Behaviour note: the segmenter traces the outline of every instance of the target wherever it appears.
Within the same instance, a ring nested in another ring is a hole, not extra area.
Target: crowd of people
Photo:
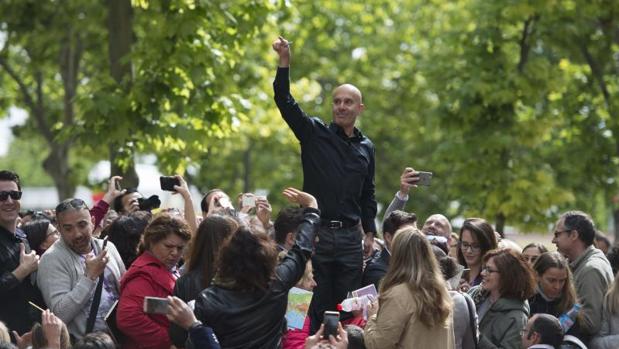
[[[555,222],[552,241],[521,247],[500,235],[485,218],[467,218],[455,232],[448,217],[439,213],[431,215],[418,228],[416,215],[405,210],[412,189],[421,183],[421,173],[407,166],[400,177],[400,187],[383,215],[381,240],[377,235],[373,143],[354,125],[364,108],[361,91],[351,84],[339,85],[333,92],[333,122],[329,124],[305,114],[290,93],[290,42],[280,36],[272,45],[280,60],[273,87],[276,103],[283,118],[301,143],[304,189],[286,188],[281,193],[292,205],[273,215],[269,199],[246,192],[233,199],[221,189],[207,190],[200,203],[201,215],[197,215],[185,179],[177,174],[172,191],[183,198],[184,209],[161,209],[157,196],[145,198],[134,188],[121,189],[121,177],[111,176],[105,196],[92,207],[77,197],[61,201],[52,211],[21,212],[22,183],[17,173],[7,169],[0,171],[0,348],[289,348],[446,348],[619,348],[619,282],[613,278],[619,266],[619,250],[598,232],[590,216],[580,211],[566,211]],[[313,293],[302,328],[290,328],[286,318],[289,294],[293,286]],[[352,292],[373,284],[378,295],[365,297],[361,308],[345,312],[340,305]],[[548,251],[551,242],[558,252]]]

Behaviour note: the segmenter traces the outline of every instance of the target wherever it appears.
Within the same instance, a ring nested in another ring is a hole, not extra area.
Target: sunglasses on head
[[[22,194],[22,192],[20,191],[0,191],[0,201],[4,201],[7,200],[9,196],[10,196],[12,200],[18,200],[21,198]]]

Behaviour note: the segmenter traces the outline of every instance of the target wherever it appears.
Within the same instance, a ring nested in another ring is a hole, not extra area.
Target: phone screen
[[[323,338],[328,339],[330,335],[337,336],[339,317],[339,312],[326,311],[325,310],[323,324],[324,322]]]
[[[151,297],[148,296],[144,298],[143,309],[144,312],[150,314],[167,314],[169,301],[167,298]]]

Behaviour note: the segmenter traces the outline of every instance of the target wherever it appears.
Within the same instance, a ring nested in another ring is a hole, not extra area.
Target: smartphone
[[[143,308],[144,313],[151,314],[164,314],[164,315],[168,313],[168,309],[169,301],[167,298],[163,298],[146,296],[144,297]]]
[[[103,241],[102,250],[106,250],[104,249],[106,248],[109,236],[110,235],[106,236],[103,239]]]
[[[171,176],[161,176],[160,179],[160,185],[162,190],[167,191],[175,191],[174,186],[180,186],[180,181],[177,177]]]
[[[470,270],[471,269],[467,268],[463,270],[461,277],[461,279],[464,279],[468,284],[470,275]]]
[[[115,180],[114,182],[115,188],[116,190],[121,191],[122,189],[121,185],[120,184],[120,180]]]
[[[242,207],[247,207],[252,208],[256,206],[255,201],[256,203],[256,198],[254,195],[250,195],[244,194],[242,198]]]
[[[419,180],[416,185],[430,186],[431,181],[433,174],[434,173],[430,172],[418,171],[417,174],[419,176]]]
[[[336,311],[324,311],[323,325],[324,323],[323,338],[325,339],[329,339],[329,335],[337,336],[338,332],[338,326],[340,313]]]

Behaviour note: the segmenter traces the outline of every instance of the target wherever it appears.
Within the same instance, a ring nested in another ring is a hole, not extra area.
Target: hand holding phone
[[[180,186],[180,181],[177,177],[173,176],[161,176],[160,179],[160,185],[162,190],[167,191],[175,191],[174,186]]]
[[[415,173],[417,174],[419,179],[416,184],[419,185],[426,186],[430,186],[432,177],[433,177],[433,173],[432,172],[418,171]]]
[[[324,327],[323,338],[328,340],[330,335],[337,336],[338,332],[339,316],[340,316],[339,312],[335,311],[325,311],[324,314],[323,321]]]

